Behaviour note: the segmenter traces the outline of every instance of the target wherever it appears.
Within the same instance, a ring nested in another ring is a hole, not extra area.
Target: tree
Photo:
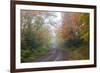
[[[63,46],[67,47],[71,47],[76,46],[76,47],[80,46],[81,42],[84,41],[84,43],[88,43],[88,38],[89,40],[88,36],[89,32],[89,14],[87,13],[73,13],[69,12],[71,13],[62,13],[63,22],[61,27],[58,28],[58,34],[59,38],[58,36],[59,39],[60,37],[59,42],[63,42],[61,43],[66,45]]]
[[[21,13],[21,48],[24,49],[28,49],[26,48],[31,49],[32,49],[40,47],[45,47],[43,46],[47,47],[49,43],[51,35],[50,37],[50,33],[51,34],[49,30],[48,26],[46,26],[46,24],[54,26],[53,25],[55,22],[50,18],[54,18],[55,16],[56,15],[51,12],[41,11],[24,10],[22,10]]]

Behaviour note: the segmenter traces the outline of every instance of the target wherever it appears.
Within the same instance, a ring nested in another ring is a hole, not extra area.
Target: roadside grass
[[[34,62],[35,59],[48,52],[48,48],[38,48],[31,50],[27,49],[25,50],[21,50],[21,62],[30,62],[32,59]]]
[[[85,46],[82,46],[77,48],[75,47],[69,48],[65,48],[64,51],[67,51],[69,54],[69,59],[67,60],[85,60],[89,59],[89,48]]]

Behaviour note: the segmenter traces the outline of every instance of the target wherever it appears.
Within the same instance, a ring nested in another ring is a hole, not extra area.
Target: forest
[[[51,11],[33,10],[21,10],[20,16],[21,15],[20,19],[21,25],[20,23],[21,29],[20,27],[21,33],[21,62],[38,62],[47,61],[51,61],[74,60],[84,60],[89,59],[89,13],[73,12],[59,12]]]

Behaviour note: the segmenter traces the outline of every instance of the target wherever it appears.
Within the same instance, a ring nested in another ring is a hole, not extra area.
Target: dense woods
[[[82,59],[88,59],[89,57],[89,14],[87,13],[63,13],[63,15],[62,13],[63,23],[61,27],[60,26],[57,32],[58,34],[58,38],[60,38],[58,41],[60,46],[58,47],[65,48],[63,49],[70,52],[70,59],[74,60],[75,59],[79,59],[77,60]]]
[[[69,12],[53,12],[45,11],[27,10],[21,10],[21,62],[29,62],[27,61],[33,60],[41,56],[49,51],[49,49],[56,47],[56,48],[58,47],[62,50],[69,52],[70,58],[69,56],[69,60],[74,60],[89,59],[89,14],[87,13]]]

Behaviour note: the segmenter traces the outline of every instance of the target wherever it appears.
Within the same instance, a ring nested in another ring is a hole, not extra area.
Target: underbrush
[[[69,59],[67,60],[85,60],[89,59],[89,48],[86,46],[82,46],[77,48],[75,47],[70,48],[66,48],[63,50],[69,52]]]
[[[35,49],[31,49],[33,50],[27,49],[23,50],[22,48],[21,53],[21,62],[29,62],[33,60],[34,62],[34,60],[47,52],[48,52],[48,48],[37,48]]]

